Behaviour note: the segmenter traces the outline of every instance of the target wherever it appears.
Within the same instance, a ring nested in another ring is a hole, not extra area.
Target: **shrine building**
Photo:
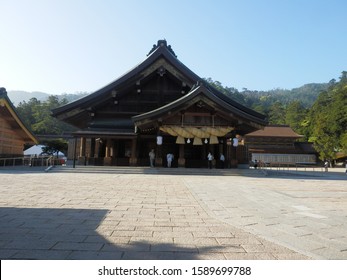
[[[170,45],[164,40],[159,40],[150,51],[144,61],[122,76],[109,84],[85,97],[53,110],[53,116],[76,127],[76,131],[72,134],[74,138],[69,144],[69,158],[75,158],[80,164],[93,165],[137,166],[149,166],[149,152],[154,149],[156,156],[155,162],[157,167],[167,166],[166,155],[171,152],[174,156],[173,167],[207,167],[207,155],[210,151],[214,155],[216,167],[221,153],[226,158],[225,167],[236,167],[241,163],[248,163],[249,155],[243,140],[245,135],[263,128],[268,124],[265,116],[234,101],[207,83],[179,60]]]
[[[23,157],[24,144],[29,144],[33,145],[38,143],[38,140],[30,130],[23,122],[17,112],[14,106],[10,100],[7,95],[6,89],[0,86],[0,153],[1,165],[6,165],[6,158]]]

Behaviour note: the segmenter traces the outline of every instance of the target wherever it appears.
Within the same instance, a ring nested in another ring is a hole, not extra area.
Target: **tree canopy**
[[[221,83],[210,78],[205,80],[225,94],[244,105],[266,115],[270,124],[286,124],[299,134],[303,135],[303,141],[308,141],[314,143],[314,147],[320,155],[321,159],[332,160],[336,158],[337,152],[341,152],[347,155],[347,72],[343,71],[339,81],[333,80],[325,84],[308,84],[296,89],[289,90],[277,89],[269,91],[251,91],[244,88],[241,93],[237,89],[230,87],[223,87]]]
[[[339,82],[330,83],[328,90],[322,92],[317,99],[310,110],[307,117],[308,123],[308,134],[310,135],[309,140],[313,142],[316,149],[320,154],[321,159],[335,159],[337,151],[347,154],[347,72],[343,71]]]
[[[40,101],[36,98],[32,98],[27,102],[23,101],[17,106],[17,110],[22,120],[26,125],[34,134],[39,135],[52,135],[57,137],[53,140],[45,140],[40,143],[45,145],[43,152],[47,154],[56,155],[58,151],[67,152],[67,141],[61,137],[64,132],[74,131],[74,128],[70,125],[66,124],[51,116],[51,110],[67,103],[68,101],[65,99],[59,100],[58,96],[52,95],[48,97],[47,101]]]
[[[24,101],[19,103],[17,107],[17,111],[21,117],[26,126],[30,128],[33,133],[40,135],[40,134],[47,135],[60,135],[68,131],[72,131],[75,129],[73,127],[51,116],[51,110],[60,106],[67,104],[68,101],[65,99],[59,100],[58,96],[50,95],[47,101],[40,101],[35,98],[32,98],[27,102]]]

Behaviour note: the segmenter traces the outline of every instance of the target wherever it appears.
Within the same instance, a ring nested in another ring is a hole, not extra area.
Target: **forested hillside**
[[[207,79],[209,83],[217,88],[225,94],[244,105],[264,114],[267,116],[270,124],[285,124],[289,125],[298,133],[304,136],[303,141],[307,141],[312,142],[319,153],[321,159],[325,159],[332,160],[336,158],[336,153],[339,152],[347,154],[347,72],[343,71],[339,81],[333,80],[325,84],[308,84],[296,89],[288,90],[277,89],[270,91],[251,91],[244,89],[240,93],[236,88],[223,87],[220,82]]]
[[[270,123],[277,124],[282,124],[285,122],[283,117],[279,118],[283,114],[290,103],[298,101],[302,107],[306,109],[311,107],[318,97],[321,92],[327,90],[330,84],[326,83],[315,83],[307,84],[298,88],[295,88],[291,90],[283,89],[275,89],[267,91],[252,91],[244,88],[241,92],[234,88],[230,87],[224,87],[219,81],[214,81],[210,78],[206,79],[206,81],[231,98],[246,106],[266,115],[269,117]]]

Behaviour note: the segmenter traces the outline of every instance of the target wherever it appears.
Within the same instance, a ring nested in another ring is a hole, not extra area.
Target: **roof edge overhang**
[[[263,118],[259,118],[258,114],[254,115],[250,114],[250,111],[246,112],[223,100],[210,91],[210,89],[205,86],[203,82],[198,82],[197,86],[194,87],[190,92],[178,99],[157,109],[141,114],[131,117],[135,125],[145,121],[150,122],[156,120],[170,111],[181,111],[183,107],[191,106],[191,102],[198,98],[200,94],[201,99],[207,98],[223,108],[227,111],[240,117],[247,119],[252,122],[261,126],[262,127],[268,123],[264,115]]]
[[[108,131],[89,130],[77,130],[79,131],[72,132],[71,135],[75,137],[94,137],[92,138],[99,137],[109,137],[128,138],[136,138],[137,136],[137,134],[135,132],[126,130],[126,131],[114,131],[106,130]]]
[[[297,134],[289,125],[279,125],[269,124],[261,131],[255,131],[245,135],[245,137],[250,138],[266,138],[270,137],[275,138],[284,138],[289,139],[287,138],[296,139],[300,139],[304,137],[304,135]],[[280,131],[275,132],[277,133],[266,131],[266,129],[276,129],[276,128]],[[279,130],[285,129],[288,131],[281,131]]]
[[[291,135],[269,135],[271,134],[263,135],[252,135],[246,134],[245,137],[252,138],[266,138],[270,137],[275,138],[284,138],[289,139],[287,138],[298,139],[305,137],[302,135],[295,136]]]

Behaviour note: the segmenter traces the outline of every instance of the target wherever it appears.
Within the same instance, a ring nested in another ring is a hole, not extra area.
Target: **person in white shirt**
[[[212,152],[209,152],[207,157],[208,161],[208,168],[211,169],[212,169],[212,162],[214,158],[212,154],[210,153]]]
[[[224,169],[224,165],[225,159],[224,155],[221,153],[220,156],[221,168]]]
[[[150,153],[149,151],[150,166],[153,167],[154,167],[155,156],[154,149],[152,149]]]
[[[170,153],[168,153],[167,156],[167,164],[168,168],[171,168],[172,162],[174,158],[174,155]]]

